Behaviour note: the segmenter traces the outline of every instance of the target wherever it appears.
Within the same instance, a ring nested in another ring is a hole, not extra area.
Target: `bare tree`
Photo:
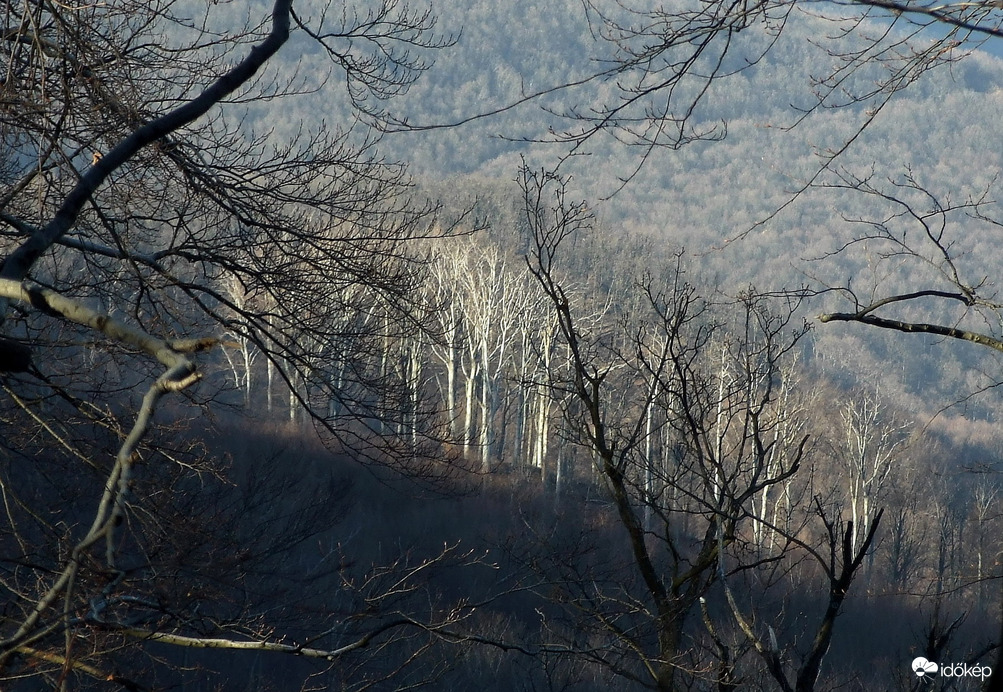
[[[439,441],[433,409],[417,400],[416,372],[381,373],[381,346],[427,328],[429,307],[419,302],[425,259],[411,248],[412,239],[436,234],[429,207],[411,203],[404,167],[381,160],[365,127],[298,129],[287,139],[255,128],[261,104],[323,85],[325,72],[338,74],[357,117],[376,124],[385,100],[404,91],[429,64],[427,52],[443,45],[430,14],[387,0],[367,10],[297,14],[289,0],[276,0],[263,16],[235,14],[233,5],[194,5],[171,1],[73,5],[31,1],[3,6],[0,135],[5,150],[0,179],[0,370],[4,388],[1,492],[5,503],[2,589],[8,606],[0,623],[0,670],[5,677],[45,676],[65,690],[76,675],[106,678],[133,690],[139,683],[109,671],[117,655],[153,641],[185,647],[269,651],[333,660],[365,646],[383,633],[424,626],[407,615],[362,627],[353,643],[315,633],[293,645],[266,621],[238,608],[231,618],[200,618],[194,599],[167,605],[157,589],[172,589],[171,580],[212,580],[211,569],[178,570],[159,552],[165,538],[181,546],[207,540],[207,528],[182,530],[199,512],[180,513],[163,499],[197,489],[168,480],[222,472],[177,425],[162,430],[153,420],[179,393],[209,401],[215,387],[193,388],[222,358],[213,354],[225,340],[239,342],[244,360],[240,370],[249,406],[261,405],[251,390],[254,359],[268,367],[285,382],[294,403],[332,439],[364,458],[418,464],[424,470]],[[273,60],[294,34],[315,44],[327,60],[308,83]],[[28,459],[34,449],[42,471],[34,476],[10,461]],[[235,539],[217,550],[261,557]]]
[[[583,545],[563,558],[556,553],[545,560],[561,578],[550,583],[562,600],[594,620],[576,627],[592,633],[576,643],[581,655],[649,688],[664,690],[682,689],[711,663],[687,645],[699,614],[713,643],[715,679],[722,690],[737,683],[735,660],[708,611],[701,607],[717,584],[723,584],[731,612],[746,640],[759,651],[769,675],[785,689],[814,690],[835,623],[852,581],[871,546],[882,514],[877,511],[855,549],[853,521],[844,523],[817,499],[818,539],[807,540],[808,511],[792,525],[777,526],[755,510],[765,488],[781,487],[798,472],[804,462],[809,438],[791,418],[796,412],[777,410],[790,401],[781,393],[782,367],[805,327],[790,329],[794,306],[773,314],[764,298],[751,294],[739,300],[731,320],[714,319],[718,308],[701,300],[678,264],[670,269],[664,284],[652,276],[641,277],[637,287],[642,297],[636,312],[582,329],[571,295],[564,289],[559,260],[564,242],[591,223],[585,206],[567,202],[561,179],[524,170],[521,178],[534,245],[526,261],[557,314],[561,340],[570,353],[566,368],[554,376],[555,388],[568,394],[562,405],[568,438],[589,457],[618,524],[628,559],[619,564],[593,565]],[[830,595],[813,633],[813,643],[791,680],[771,637],[756,632],[727,585],[729,576],[805,559],[814,560]],[[672,454],[652,453],[663,430],[672,438]],[[762,525],[777,535],[771,551],[763,552]]]
[[[985,190],[953,202],[926,188],[911,170],[902,175],[885,181],[873,176],[857,176],[843,170],[829,186],[881,201],[887,210],[886,216],[871,219],[855,218],[849,220],[862,231],[844,246],[840,252],[848,252],[866,245],[881,264],[908,265],[913,271],[907,277],[889,272],[887,285],[855,288],[849,283],[829,289],[846,299],[850,306],[848,311],[822,313],[819,317],[821,323],[855,322],[888,330],[960,340],[1003,352],[1003,337],[998,330],[1003,314],[1003,307],[994,297],[991,279],[980,266],[967,267],[960,259],[964,254],[959,227],[963,222],[966,237],[980,232],[990,233],[1000,226],[991,213],[992,204]],[[943,551],[955,540],[941,536],[940,575],[951,559]],[[1003,689],[1003,677],[997,672],[989,683],[989,690]],[[954,521],[941,522],[942,530],[954,530]],[[1000,671],[1003,658],[999,658],[993,670]]]

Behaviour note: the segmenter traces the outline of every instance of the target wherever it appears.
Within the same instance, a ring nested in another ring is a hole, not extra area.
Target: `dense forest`
[[[1000,652],[999,360],[1003,307],[997,301],[1000,150],[990,144],[1003,108],[1003,64],[979,42],[998,42],[995,5],[922,6],[792,3],[441,2],[427,9],[387,0],[353,7],[276,1],[273,7],[127,0],[77,7],[31,0],[4,5],[0,82],[0,685],[3,689],[250,690],[976,690],[986,682]]]
[[[713,83],[698,111],[698,127],[724,135],[723,141],[698,141],[674,151],[645,152],[601,142],[568,166],[580,196],[602,204],[598,213],[611,234],[638,234],[700,258],[698,270],[708,283],[731,293],[752,284],[764,291],[808,285],[837,286],[847,278],[895,287],[925,270],[917,263],[871,268],[867,251],[828,255],[862,233],[858,220],[880,220],[901,211],[875,195],[829,187],[840,182],[834,172],[818,181],[786,207],[817,171],[827,150],[840,147],[868,115],[867,104],[836,108],[812,108],[820,79],[842,60],[818,36],[838,34],[840,24],[801,9],[785,20],[784,32],[761,62]],[[857,175],[871,175],[890,191],[910,176],[940,200],[998,199],[999,152],[990,144],[1001,113],[1000,60],[974,49],[917,76],[838,159],[838,169]],[[408,118],[419,123],[439,123],[514,100],[540,86],[576,80],[589,57],[585,19],[571,7],[550,6],[533,10],[525,22],[515,6],[441,11],[444,28],[462,32],[462,43],[445,52],[435,70],[446,77],[421,81],[407,98]],[[545,162],[547,154],[511,139],[541,137],[547,128],[546,110],[561,109],[559,103],[546,103],[449,130],[399,134],[384,140],[385,150],[408,161],[419,175],[439,179],[448,173],[458,209],[477,201],[490,205],[487,214],[506,213],[502,225],[518,224],[518,205],[510,201],[520,154]],[[909,341],[871,331],[826,329],[812,335],[820,354],[847,381],[873,381],[882,372],[881,387],[904,408],[914,408],[917,398],[931,403],[927,416],[995,381],[977,376],[983,354],[974,349],[937,349],[919,336]],[[969,232],[980,221],[959,213],[949,217],[951,239],[973,281],[992,276],[999,262],[991,235]],[[753,35],[728,57],[736,62],[752,61],[762,48],[763,36]],[[993,421],[997,406],[992,398],[984,403],[968,400],[965,416]],[[847,92],[864,89],[878,77],[856,72],[839,87]],[[620,180],[632,174],[642,155],[648,159],[622,190]],[[521,26],[517,36],[495,31],[496,26]],[[431,183],[436,199],[448,198],[441,186]],[[889,373],[888,360],[897,360],[898,373]],[[840,364],[852,352],[851,365]],[[868,31],[883,30],[877,21]]]

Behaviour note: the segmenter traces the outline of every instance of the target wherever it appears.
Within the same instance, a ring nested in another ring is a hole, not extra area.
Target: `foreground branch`
[[[205,115],[210,109],[253,77],[257,72],[280,48],[288,39],[290,27],[290,15],[292,0],[275,0],[272,12],[272,27],[269,35],[252,49],[250,54],[233,68],[217,79],[196,97],[165,114],[137,128],[90,167],[66,197],[53,218],[9,255],[0,268],[0,278],[21,280],[27,276],[35,262],[72,227],[84,205],[111,174],[135,156],[140,150]],[[6,310],[0,310],[0,322],[4,320]]]
[[[162,632],[156,632],[135,628],[122,628],[121,633],[134,638],[182,647],[261,651],[324,659],[331,662],[353,651],[367,647],[379,636],[389,631],[400,628],[415,628],[454,643],[474,643],[497,648],[506,651],[515,651],[530,656],[535,656],[544,653],[568,654],[567,647],[545,645],[538,648],[528,648],[519,644],[456,631],[439,624],[423,623],[408,617],[401,617],[385,623],[348,644],[334,649],[323,649],[294,644],[256,640],[241,640],[211,637],[198,637]]]
[[[928,17],[936,22],[951,26],[988,37],[1003,37],[1003,29],[998,25],[979,23],[979,19],[990,17],[991,10],[999,6],[994,2],[961,2],[947,3],[935,6],[918,4],[913,2],[899,2],[895,0],[855,0],[861,5],[884,9],[896,14],[910,14]],[[975,8],[981,10],[980,15],[972,15],[970,19],[965,17],[965,12]]]
[[[967,341],[1003,352],[1003,340],[984,334],[948,326],[925,323],[914,323],[878,317],[868,314],[866,310],[856,313],[823,313],[818,316],[819,321],[823,323],[840,321],[851,322],[857,322],[868,325],[910,333],[928,333]]]
[[[106,313],[91,308],[82,302],[28,281],[22,282],[0,278],[0,298],[19,301],[30,305],[40,311],[95,330],[103,334],[111,340],[128,347],[134,348],[151,356],[168,368],[179,368],[178,379],[195,371],[193,366],[184,354],[208,350],[216,346],[220,340],[213,338],[170,340],[161,339],[115,319]]]
[[[120,630],[123,634],[138,639],[184,647],[214,649],[243,650],[284,653],[312,658],[319,658],[332,661],[350,652],[367,647],[374,638],[387,631],[395,628],[413,624],[410,620],[401,619],[387,623],[347,645],[334,649],[321,649],[293,644],[287,644],[276,642],[205,637],[196,637],[131,628]]]
[[[159,401],[167,393],[181,390],[197,382],[200,376],[194,363],[186,354],[211,348],[218,343],[218,339],[164,340],[117,320],[78,301],[32,283],[0,279],[0,297],[24,302],[47,314],[96,330],[115,342],[138,350],[154,358],[167,368],[148,389],[130,431],[121,444],[90,528],[87,533],[74,547],[62,571],[12,636],[0,642],[0,665],[18,648],[35,640],[42,616],[60,597],[70,600],[75,579],[84,555],[103,538],[106,542],[105,560],[110,569],[115,567],[114,529],[122,515],[131,480],[131,472],[139,445],[148,431]]]

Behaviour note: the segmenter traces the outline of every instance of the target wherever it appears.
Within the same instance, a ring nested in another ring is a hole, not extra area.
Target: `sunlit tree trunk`
[[[474,402],[478,378],[478,372],[479,362],[471,357],[461,366],[464,377],[465,395],[464,420],[462,434],[462,447],[464,455],[469,455],[473,440],[475,422],[474,415]]]

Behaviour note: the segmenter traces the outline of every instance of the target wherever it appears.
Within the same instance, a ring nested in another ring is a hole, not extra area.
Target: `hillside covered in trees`
[[[713,83],[697,112],[696,129],[714,133],[715,141],[697,142],[674,151],[619,146],[616,142],[593,142],[565,166],[579,195],[595,204],[602,223],[611,235],[638,234],[669,248],[686,248],[707,283],[733,293],[751,284],[765,291],[805,286],[835,286],[852,276],[859,289],[907,283],[920,266],[874,267],[866,251],[829,255],[862,232],[859,220],[881,219],[900,210],[868,194],[826,187],[840,182],[833,171],[813,180],[829,152],[842,146],[870,116],[868,105],[815,108],[816,93],[827,87],[818,82],[843,61],[821,37],[836,35],[847,26],[814,9],[794,11],[768,54],[751,67]],[[882,109],[873,122],[834,163],[834,169],[901,185],[908,176],[945,200],[998,199],[999,151],[991,144],[1001,113],[1001,61],[981,50],[958,48],[949,61],[920,75]],[[580,78],[591,56],[585,19],[570,6],[523,4],[485,7],[441,7],[440,26],[461,36],[457,45],[440,55],[431,79],[420,82],[399,108],[413,123],[448,123],[518,100],[522,95]],[[522,154],[539,163],[559,154],[559,147],[535,147],[517,140],[545,137],[550,111],[563,112],[573,103],[590,103],[600,95],[561,92],[540,104],[536,102],[455,128],[398,134],[386,139],[384,150],[407,161],[439,200],[456,193],[455,208],[484,203],[486,218],[502,212],[493,225],[519,224],[512,182]],[[917,398],[931,403],[927,416],[995,381],[973,373],[993,368],[976,349],[937,349],[932,339],[898,337],[844,328],[817,330],[813,336],[821,354],[845,381],[873,381],[882,372],[881,385],[909,409]],[[970,232],[977,219],[953,218],[951,239],[973,281],[992,276],[1003,260],[991,235]],[[752,36],[730,55],[735,64],[755,60],[770,36]],[[854,73],[838,86],[848,94],[871,87],[881,76],[876,69],[870,74]],[[993,398],[967,404],[966,415],[994,421],[998,404]],[[879,35],[885,27],[875,19],[867,32]],[[812,303],[812,310],[821,311],[825,301]]]
[[[81,7],[35,2],[5,6],[0,125],[0,682],[4,689],[842,690],[978,689],[1000,651],[999,373],[1001,312],[994,286],[1003,263],[996,181],[1002,154],[991,144],[1002,106],[1003,64],[934,15],[932,29],[866,5],[676,3],[656,8],[594,2],[440,2],[428,11],[389,0],[353,9],[277,0],[272,8],[127,1]],[[965,674],[936,676],[927,663],[964,665]],[[965,3],[956,22],[991,21]]]

